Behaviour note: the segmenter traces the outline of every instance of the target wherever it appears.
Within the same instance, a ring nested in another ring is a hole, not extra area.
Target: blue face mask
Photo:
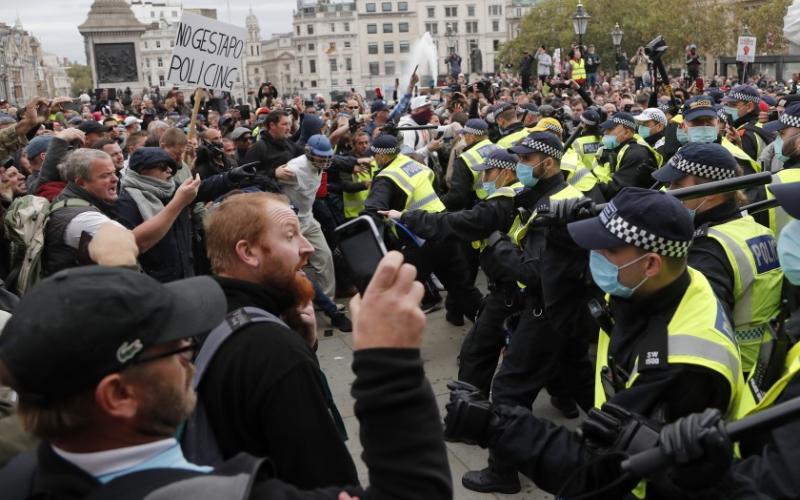
[[[800,285],[800,221],[794,220],[789,223],[784,227],[779,236],[777,248],[779,261],[786,279],[793,285]]]
[[[482,187],[485,192],[486,190],[487,196],[493,194],[496,190],[496,185],[494,181],[490,181],[492,182],[482,182]]]
[[[718,131],[716,127],[712,126],[695,126],[689,128],[687,133],[689,142],[694,143],[711,143],[715,142],[718,136]]]
[[[739,119],[739,113],[738,108],[733,107],[729,106],[724,106],[723,110],[726,114],[730,115],[733,121],[735,121]]]
[[[518,180],[526,187],[533,187],[539,182],[539,178],[534,175],[534,168],[542,163],[540,163],[534,166],[530,166],[522,162],[518,162],[515,169]]]
[[[698,206],[692,209],[687,207],[687,211],[688,211],[692,219],[694,219],[698,210],[707,202],[708,198],[705,198]]]
[[[689,142],[689,137],[687,133],[682,128],[678,128],[676,131],[676,137],[679,143],[681,144],[685,144]]]
[[[651,132],[649,128],[644,125],[639,125],[638,130],[638,134],[644,139],[648,138],[651,134]]]
[[[615,149],[619,144],[617,137],[613,135],[604,135],[602,138],[602,142],[605,149]]]
[[[779,134],[774,141],[774,154],[776,158],[780,161],[784,163],[791,158],[783,153],[783,146],[784,142],[782,137]]]
[[[609,294],[616,297],[627,298],[631,297],[636,290],[648,280],[647,276],[633,288],[627,287],[620,283],[618,277],[619,271],[637,262],[647,256],[646,254],[621,266],[617,266],[610,261],[605,256],[594,250],[590,252],[590,269],[593,279],[600,289]]]

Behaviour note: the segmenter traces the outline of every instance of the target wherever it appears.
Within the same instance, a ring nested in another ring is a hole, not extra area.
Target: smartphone
[[[351,274],[354,284],[360,293],[363,294],[379,263],[387,251],[373,219],[369,216],[363,215],[336,228],[335,230],[339,238],[341,250]]]

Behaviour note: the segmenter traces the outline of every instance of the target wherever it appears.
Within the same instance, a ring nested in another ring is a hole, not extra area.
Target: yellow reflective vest
[[[771,336],[768,326],[770,321],[778,316],[780,311],[781,291],[783,276],[777,253],[777,244],[771,231],[758,223],[751,216],[747,216],[705,228],[703,232],[722,246],[733,271],[734,285],[733,292],[735,300],[733,314],[733,320],[736,340],[739,345],[743,372],[750,372],[755,365],[761,344],[769,340]]]
[[[600,147],[602,146],[601,137],[594,135],[580,136],[574,141],[570,149],[570,150],[574,150],[583,165],[588,169],[592,170],[595,160],[596,154]]]
[[[343,192],[343,201],[345,218],[349,219],[357,217],[364,209],[364,205],[369,193],[369,188],[356,192]],[[353,182],[367,182],[373,179],[378,169],[376,163],[372,161],[368,170],[358,173],[353,173],[352,178]]]
[[[569,62],[572,68],[571,79],[574,80],[585,80],[587,76],[585,68],[585,62],[583,58],[577,60],[571,59]]]
[[[489,200],[501,197],[507,197],[511,198],[515,197],[518,193],[524,189],[524,185],[518,181],[510,185],[498,188],[497,187],[496,191],[486,197],[486,200]],[[477,240],[472,242],[471,245],[474,249],[483,251],[487,245],[487,239],[482,240]]]
[[[530,133],[527,129],[523,128],[520,130],[512,133],[504,137],[497,141],[496,145],[502,148],[507,149],[513,146],[518,142],[527,137]]]
[[[611,182],[614,173],[621,162],[631,143],[629,141],[621,148],[616,157],[616,164],[612,166],[609,162],[599,163],[599,160],[602,156],[602,148],[598,151],[592,171],[601,183],[605,184]],[[664,158],[638,134],[634,134],[633,139],[636,143],[648,149],[652,154],[656,164],[656,169],[661,167]]]
[[[574,149],[569,149],[565,154],[561,160],[560,165],[561,170],[566,174],[566,181],[581,192],[586,193],[592,190],[597,184],[597,179],[592,173],[590,169],[586,168],[580,160],[578,155]]]
[[[771,224],[776,239],[779,239],[781,230],[790,222],[794,220],[781,206],[770,210],[774,215],[774,229]],[[772,175],[772,184],[778,184],[800,182],[800,168],[784,169]],[[768,188],[767,191],[767,199],[774,199],[774,196]],[[769,223],[773,224],[773,218],[772,216]]]
[[[755,399],[749,391],[747,397],[740,398],[734,414],[735,419],[738,420],[761,411],[773,405],[777,399],[783,392],[786,387],[800,371],[800,343],[796,343],[787,354],[784,364],[782,376],[772,385],[757,403]]]
[[[406,194],[406,201],[403,211],[414,210],[422,210],[434,213],[444,211],[445,207],[438,197],[433,188],[434,174],[432,170],[426,166],[421,164],[402,154],[398,154],[396,158],[388,165],[377,173],[376,177],[385,177],[389,179]]]
[[[499,147],[487,139],[485,139],[462,153],[460,157],[469,169],[473,178],[473,190],[479,199],[485,199],[488,194],[479,183],[480,179],[480,172],[475,170],[476,167],[484,162],[490,153]]]

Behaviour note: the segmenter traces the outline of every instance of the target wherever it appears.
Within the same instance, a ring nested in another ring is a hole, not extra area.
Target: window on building
[[[303,60],[298,60],[298,68],[299,74],[303,74]]]
[[[402,22],[398,24],[398,31],[401,33],[405,33],[409,32],[409,23],[405,22]]]
[[[435,7],[427,7],[427,17],[430,18],[434,18],[435,16]]]
[[[408,53],[410,50],[410,43],[407,41],[403,41],[399,42],[399,52],[402,53]]]
[[[158,78],[159,78],[159,85],[160,87],[164,87],[165,85],[165,78],[163,74],[160,74]]]
[[[392,33],[393,31],[393,24],[391,23],[383,23],[383,33]]]
[[[161,42],[157,40],[156,43],[156,48],[160,48],[161,46]]]
[[[299,37],[300,34],[300,31],[301,29],[299,25],[297,26],[296,27],[296,33]]]
[[[147,76],[148,80],[148,86],[152,87],[153,85],[152,75],[149,75]]]
[[[425,23],[425,30],[431,34],[432,35],[437,35],[438,33],[438,23],[434,22],[428,22],[430,23]]]
[[[369,42],[368,45],[368,54],[375,55],[373,54],[378,54],[378,46],[377,42]]]
[[[304,81],[300,81],[300,88],[305,88],[305,83]]]
[[[155,18],[155,12],[153,11],[150,12],[150,17],[153,18]]]
[[[346,78],[346,83],[347,85],[351,85],[353,84],[353,80],[352,78],[348,78],[347,80]]]
[[[173,48],[174,48],[174,40],[170,40],[170,47]]]
[[[297,46],[297,50],[298,52],[302,52],[303,45],[302,44],[298,44]]]
[[[290,69],[290,65],[288,64],[284,64],[284,69],[287,71],[291,70]]]
[[[489,8],[489,14],[492,16],[498,16],[502,15],[502,5],[490,5]]]
[[[445,7],[445,17],[458,17],[458,10],[457,6],[448,6],[450,7]]]
[[[384,12],[391,12],[392,8],[392,3],[390,2],[382,2],[381,5],[381,11]]]
[[[316,73],[316,61],[312,59],[310,60],[309,61],[309,72],[313,74],[314,73]]]
[[[148,42],[146,41],[144,41],[144,48],[148,48]]]
[[[345,41],[344,44],[344,48],[351,48],[351,42],[349,41]]]
[[[394,42],[384,42],[384,53],[387,54],[393,54],[394,52]]]
[[[337,72],[338,70],[337,59],[329,59],[330,69],[331,72]]]
[[[493,49],[495,52],[499,51],[500,47],[500,40],[495,39],[494,41],[493,39]]]
[[[157,67],[163,67],[163,60],[160,56],[158,59],[157,57]]]
[[[466,32],[469,33],[478,33],[478,22],[476,21],[469,21],[467,22],[466,23]]]
[[[492,20],[492,30],[493,32],[497,32],[500,30],[499,27],[499,20]]]
[[[346,58],[345,59],[345,67],[346,71],[352,71],[352,58],[348,57]]]
[[[370,62],[369,65],[369,74],[372,76],[378,76],[380,72],[379,66],[379,62]]]
[[[317,86],[317,81],[315,80],[311,80],[310,83],[311,88],[316,88]]]
[[[178,12],[176,11],[172,11],[172,16],[173,18],[177,18],[178,16]]]
[[[344,22],[346,23],[343,23],[344,30],[345,32],[349,32],[350,30],[350,23],[348,22]]]
[[[366,3],[366,12],[371,13],[373,13],[377,11],[375,3]]]
[[[403,11],[408,11],[408,2],[404,1],[400,1],[399,3],[398,1],[398,11],[405,12]]]
[[[333,87],[337,87],[338,85],[338,80],[336,79],[331,79],[331,86]]]
[[[376,34],[377,32],[377,24],[367,24],[367,34]]]
[[[446,22],[445,25],[445,32],[449,31],[455,34],[458,33],[458,23],[456,22]]]
[[[308,46],[308,50],[310,51],[314,51],[315,49],[315,44],[313,43],[309,43]]]
[[[336,49],[336,42],[330,42],[329,45],[329,50],[331,51],[335,51]]]
[[[314,33],[314,29],[313,25],[309,24],[308,26],[307,24],[307,34],[309,35],[313,35]]]
[[[146,67],[149,68],[150,66],[150,59],[146,59],[145,62]]]
[[[395,74],[395,62],[389,61],[384,63],[385,71],[385,75],[390,76]]]
[[[330,22],[329,27],[331,33],[335,33],[335,23],[331,23]]]
[[[255,67],[257,68],[254,68],[254,74],[258,75],[259,73],[259,68]]]
[[[475,15],[475,5],[468,5],[467,8],[467,16],[470,17],[474,17]]]

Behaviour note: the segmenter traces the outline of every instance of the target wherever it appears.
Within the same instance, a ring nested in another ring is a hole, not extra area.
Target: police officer
[[[488,125],[483,119],[469,119],[462,130],[463,137],[466,146],[461,154],[453,163],[452,169],[452,176],[449,191],[440,198],[447,210],[452,211],[471,208],[477,199],[485,199],[488,194],[479,183],[479,172],[475,169],[478,165],[483,164],[488,154],[498,148],[488,138]]]
[[[494,232],[508,233],[517,216],[514,199],[524,186],[517,180],[515,171],[518,161],[517,156],[499,148],[489,153],[485,161],[474,167],[481,177],[481,186],[489,195],[468,210],[434,213],[418,210],[405,212],[391,211],[382,213],[393,219],[397,219],[417,235],[427,239],[457,238],[464,242],[477,242],[482,249],[486,246],[486,239]],[[488,396],[492,378],[496,369],[501,350],[505,344],[505,336],[502,328],[503,322],[509,315],[518,310],[521,304],[521,292],[515,280],[504,277],[496,277],[487,271],[490,292],[484,299],[477,319],[465,338],[461,347],[458,378],[480,388],[484,395]]]
[[[661,157],[654,149],[636,134],[637,125],[630,113],[618,112],[609,119],[601,124],[600,128],[604,131],[603,141],[603,149],[597,153],[596,161],[592,171],[600,182],[599,187],[606,200],[610,200],[624,187],[632,186],[639,187],[650,187],[652,183],[651,173],[661,165]]]
[[[526,137],[529,133],[520,119],[517,113],[517,109],[515,105],[508,103],[503,103],[496,108],[492,113],[499,130],[500,137],[495,143],[502,148],[509,148]]]
[[[783,162],[783,169],[777,172],[772,179],[772,185],[788,183],[800,182],[800,102],[795,102],[787,107],[779,119],[768,123],[764,126],[764,130],[773,133],[777,133],[773,146],[775,150],[775,157]],[[779,207],[774,210],[775,218],[775,234],[780,234],[783,227],[792,219],[785,209]]]
[[[515,465],[547,492],[557,492],[569,477],[569,493],[585,492],[608,485],[603,498],[622,498],[637,481],[614,481],[620,478],[619,462],[621,455],[652,447],[658,438],[657,425],[705,408],[716,408],[725,413],[732,407],[743,384],[737,349],[729,323],[704,275],[686,266],[694,226],[686,209],[678,200],[663,192],[627,187],[597,217],[569,224],[567,229],[578,245],[591,250],[590,267],[593,279],[610,297],[598,342],[595,399],[596,407],[608,401],[623,413],[636,412],[647,419],[630,419],[622,426],[593,418],[593,409],[583,427],[583,441],[572,431],[531,415],[526,406],[507,407],[503,401],[496,401],[490,415],[464,422],[465,412],[485,408],[475,390],[455,385],[447,409],[445,436],[490,445],[496,455]],[[650,484],[637,486],[636,497],[649,498],[676,498],[669,486],[656,477]],[[584,474],[573,474],[579,467]]]
[[[574,152],[583,166],[590,170],[593,168],[596,154],[602,143],[603,132],[598,127],[604,121],[605,113],[600,107],[593,106],[583,112],[580,117],[581,134],[576,138],[567,154]]]
[[[657,108],[647,108],[638,115],[634,116],[634,120],[638,123],[637,133],[642,138],[663,157],[663,153],[666,143],[665,131],[668,121],[664,112]]]
[[[491,235],[481,256],[481,266],[495,282],[508,283],[518,282],[524,289],[524,298],[519,321],[511,336],[508,348],[492,384],[492,398],[497,403],[530,407],[539,392],[559,370],[569,379],[564,382],[579,403],[585,407],[591,406],[592,370],[588,355],[588,342],[576,326],[584,307],[580,300],[586,289],[584,279],[585,253],[572,244],[564,228],[540,227],[532,223],[537,218],[537,207],[565,199],[583,199],[582,194],[565,182],[560,170],[563,147],[560,140],[550,133],[535,132],[509,150],[521,158],[516,170],[518,179],[528,188],[515,197],[515,204],[528,212],[517,217],[509,236],[498,231]],[[485,469],[466,472],[462,480],[464,486],[472,491],[511,493],[519,492],[520,486],[515,467],[490,451],[489,466]]]
[[[520,120],[526,128],[530,128],[536,125],[536,124],[540,118],[539,110],[536,104],[532,102],[518,105],[517,110]]]
[[[750,85],[735,85],[723,99],[724,111],[732,119],[732,129],[729,129],[728,138],[741,147],[751,159],[758,160],[765,146],[771,142],[774,138],[772,134],[763,129],[763,125],[759,121],[759,105],[761,98],[758,89]]]
[[[382,218],[377,212],[391,210],[423,210],[429,212],[442,212],[445,208],[433,189],[434,174],[431,169],[400,153],[397,138],[390,135],[381,135],[375,139],[371,149],[379,170],[371,184],[369,195],[365,201],[365,213],[371,215],[382,226]],[[457,321],[462,315],[473,321],[483,296],[469,281],[466,262],[457,242],[450,239],[418,245],[416,241],[407,242],[403,249],[406,259],[417,267],[419,281],[425,281],[433,270],[448,291],[446,306],[450,320]],[[407,238],[401,230],[397,235],[402,239]]]
[[[690,214],[694,214],[695,238],[689,253],[689,265],[703,274],[708,280],[733,323],[742,361],[742,369],[746,374],[753,369],[761,344],[770,339],[769,322],[779,316],[783,275],[779,265],[775,238],[769,229],[759,224],[751,216],[742,216],[734,191],[683,201]],[[696,185],[704,182],[730,179],[737,176],[738,165],[732,155],[723,146],[713,143],[690,143],[680,149],[665,166],[655,172],[652,177],[674,189]]]
[[[574,148],[570,148],[561,159],[560,166],[562,173],[569,184],[574,187],[588,197],[599,202],[603,202],[603,195],[598,186],[597,188],[598,181],[589,168],[585,168]],[[545,132],[553,134],[560,141],[563,136],[563,130],[559,121],[552,117],[548,117],[540,120],[538,124],[530,130],[533,132]],[[578,147],[588,147],[589,143],[585,141]]]

